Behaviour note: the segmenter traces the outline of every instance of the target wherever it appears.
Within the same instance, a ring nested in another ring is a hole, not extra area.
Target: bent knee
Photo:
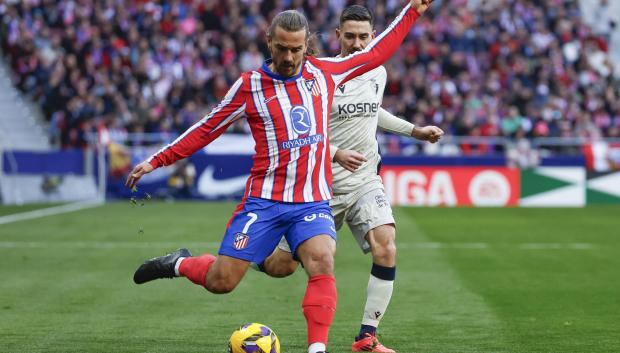
[[[396,236],[394,227],[386,225],[387,226],[382,226],[368,233],[366,238],[369,244],[374,255],[383,257],[388,256],[394,256],[396,252],[396,245],[395,240]]]
[[[376,243],[372,245],[373,254],[377,255],[386,256],[394,256],[396,253],[396,244],[394,240],[390,240],[380,243]]]
[[[334,257],[331,251],[324,251],[322,252],[314,253],[309,256],[304,265],[309,272],[318,273],[330,274],[333,272],[334,264]]]
[[[333,264],[334,260],[334,257],[332,252],[328,250],[324,250],[326,251],[317,252],[311,255],[310,257],[310,261],[314,263],[321,264]]]
[[[237,286],[237,283],[232,283],[224,281],[217,281],[213,283],[208,283],[204,286],[208,291],[214,294],[224,294],[232,292]]]
[[[394,243],[390,244],[386,244],[385,246],[378,246],[373,248],[372,251],[374,261],[379,264],[387,262],[391,262],[395,259],[396,255],[396,247]]]
[[[395,262],[397,250],[395,240],[392,238],[386,238],[381,241],[373,242],[371,244],[371,249],[373,258],[373,262],[385,266],[393,266]]]
[[[217,280],[209,281],[205,284],[205,288],[210,292],[216,294],[224,294],[232,292],[236,287],[238,283],[236,282],[226,280],[222,279]]]

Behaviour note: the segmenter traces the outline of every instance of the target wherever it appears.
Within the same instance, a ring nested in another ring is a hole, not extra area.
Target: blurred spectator
[[[311,30],[318,33],[316,46],[324,56],[337,54],[338,45],[334,33],[342,7],[360,1],[342,0],[227,1],[167,0],[26,0],[0,3],[0,39],[2,48],[14,72],[17,86],[40,103],[50,124],[50,138],[59,145],[69,147],[86,145],[86,133],[97,132],[112,140],[133,132],[157,132],[179,134],[210,110],[223,96],[240,72],[257,68],[269,56],[264,35],[269,21],[278,12],[292,7],[304,11],[311,21]],[[443,2],[417,23],[399,53],[387,65],[388,79],[383,107],[418,124],[437,124],[450,134],[481,136],[534,137],[595,137],[616,135],[620,124],[620,83],[607,56],[609,31],[615,25],[607,16],[608,0],[601,0],[597,12],[601,20],[595,29],[583,24],[577,0],[454,0]],[[377,33],[381,32],[400,9],[402,1],[367,1],[376,16]],[[248,133],[247,127],[242,120],[231,127],[232,133]],[[487,146],[467,145],[469,153],[487,153]],[[388,150],[398,153],[398,144],[391,143]]]
[[[609,5],[609,0],[599,0],[598,6],[596,8],[594,12],[594,16],[596,20],[594,27],[594,31],[597,36],[601,36],[606,42],[609,42],[611,35],[611,31],[615,28],[617,24],[612,17],[612,13],[611,9]]]
[[[168,180],[168,196],[172,196],[174,198],[190,198],[194,197],[192,188],[194,184],[194,179],[196,175],[196,169],[194,165],[186,159],[178,163],[178,165],[175,164],[174,169]]]

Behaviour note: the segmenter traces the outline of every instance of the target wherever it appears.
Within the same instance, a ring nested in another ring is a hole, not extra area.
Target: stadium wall
[[[2,152],[0,187],[2,202],[6,204],[87,200],[99,197],[98,186],[105,187],[106,199],[129,199],[146,195],[158,198],[178,198],[212,200],[238,199],[242,196],[252,163],[252,155],[244,152],[232,154],[202,151],[172,166],[161,168],[142,178],[137,194],[124,186],[125,178],[131,167],[156,151],[158,147],[140,147],[129,149],[120,145],[111,144],[106,147],[104,163],[94,163],[92,150],[80,150],[53,152]],[[381,171],[387,194],[392,204],[401,206],[490,207],[582,207],[588,204],[607,203],[620,204],[620,171],[600,172],[586,169],[586,160],[583,156],[544,158],[538,167],[530,169],[508,168],[506,159],[501,154],[483,157],[387,157],[383,159]],[[101,169],[105,169],[105,184],[98,181]]]
[[[620,203],[620,172],[595,173],[586,171],[586,162],[584,156],[566,156],[541,159],[539,167],[531,169],[509,168],[507,159],[502,154],[483,157],[432,157],[428,156],[402,157],[384,157],[381,172],[388,196],[394,205],[410,206],[537,207],[581,207],[591,203]],[[252,163],[252,156],[246,153],[232,154],[202,151],[193,155],[185,162],[159,169],[142,179],[139,192],[158,197],[181,197],[211,200],[238,199],[242,196]],[[136,148],[130,159],[121,157],[126,163],[121,169],[116,162],[116,172],[109,173],[108,184],[108,196],[112,198],[132,198],[132,192],[124,187],[124,177],[131,166],[155,152],[156,148]]]
[[[97,164],[98,159],[93,150],[31,151],[21,151],[5,150],[0,152],[0,200],[2,204],[20,205],[33,203],[87,201],[102,199],[105,186],[102,182],[104,174],[99,175],[98,171],[105,170],[105,163]]]

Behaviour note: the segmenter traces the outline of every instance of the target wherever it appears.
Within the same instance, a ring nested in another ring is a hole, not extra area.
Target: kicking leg
[[[217,256],[206,254],[193,258],[188,249],[180,249],[170,254],[148,260],[137,269],[134,275],[134,282],[140,284],[162,278],[184,277],[196,284],[204,287],[212,293],[220,294],[227,293],[233,290],[244,276],[249,265],[248,261],[238,259],[223,255]]]
[[[213,263],[206,276],[205,288],[209,291],[216,294],[222,294],[231,292],[238,284],[244,276],[249,266],[249,261],[239,259],[224,255],[219,255]]]
[[[168,255],[149,260],[139,267],[134,276],[135,282],[139,284],[160,278],[182,276],[216,294],[227,293],[233,290],[245,275],[251,261],[256,258],[262,261],[276,246],[279,238],[272,234],[280,234],[284,232],[283,227],[278,220],[277,202],[262,199],[248,198],[240,203],[230,219],[225,235],[221,243],[218,256],[207,254],[194,258],[187,249],[180,249]]]

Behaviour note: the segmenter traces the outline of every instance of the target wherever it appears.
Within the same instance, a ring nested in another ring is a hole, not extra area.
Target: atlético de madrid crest
[[[311,79],[307,79],[305,82],[306,86],[308,90],[312,95],[317,97],[320,96],[321,92],[320,86],[317,81],[315,77]]]
[[[241,233],[237,233],[235,236],[233,245],[236,250],[242,250],[246,248],[248,244],[249,240],[249,236],[247,234]]]

